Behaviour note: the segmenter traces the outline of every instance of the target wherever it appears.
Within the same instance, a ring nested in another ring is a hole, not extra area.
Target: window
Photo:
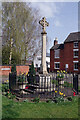
[[[36,58],[39,60],[41,60],[41,57]]]
[[[65,64],[65,68],[69,69],[68,68],[68,64]]]
[[[36,67],[38,67],[38,64],[36,64]]]
[[[58,50],[55,50],[55,58],[59,58],[59,52],[60,54],[59,50],[60,52],[59,48]]]
[[[78,70],[78,63],[74,63],[74,70]]]
[[[55,69],[59,69],[60,67],[60,62],[56,62],[54,63]]]
[[[78,51],[74,51],[74,58],[78,58]]]
[[[78,48],[78,42],[74,42],[74,48]]]
[[[78,72],[78,61],[73,61],[74,65],[74,70],[77,70]]]

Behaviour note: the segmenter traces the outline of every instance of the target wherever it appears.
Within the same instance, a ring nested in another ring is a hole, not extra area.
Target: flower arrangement
[[[65,94],[59,91],[59,95],[61,96],[65,96]],[[58,93],[58,91],[55,91],[56,96]]]
[[[10,99],[13,99],[17,97],[9,90],[6,92],[6,96]]]
[[[67,73],[64,69],[64,71],[60,70],[62,71],[57,71],[57,78],[64,78],[64,74]]]
[[[28,89],[29,87],[30,86],[26,86],[25,89]]]
[[[5,80],[4,83],[9,83],[9,80]]]
[[[28,73],[28,71],[26,74],[27,77]]]
[[[73,92],[73,96],[77,95],[75,94],[77,93]]]
[[[18,77],[18,82],[24,82],[26,78],[25,77],[25,73],[21,73]]]
[[[6,84],[2,84],[2,92],[7,92],[9,89],[9,84],[7,83],[8,84],[4,83]]]
[[[65,101],[64,100],[65,94],[61,92],[56,90],[55,93],[54,101],[57,103]]]

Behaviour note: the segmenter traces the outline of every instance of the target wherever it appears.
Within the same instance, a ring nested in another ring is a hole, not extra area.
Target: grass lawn
[[[12,100],[7,98],[8,97],[3,96],[2,99],[2,117],[5,118],[76,118],[74,119],[78,118],[78,99],[76,98],[74,98],[72,102],[64,102],[56,104],[57,103],[49,103],[43,102],[37,103],[21,102],[16,102]],[[79,100],[80,102],[80,99]]]

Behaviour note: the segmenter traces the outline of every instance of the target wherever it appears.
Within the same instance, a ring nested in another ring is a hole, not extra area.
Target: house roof
[[[80,32],[73,32],[75,33],[70,33],[64,42],[64,43],[69,42],[71,42],[80,41]]]
[[[57,44],[50,49],[52,49],[56,50],[57,49],[64,49],[64,44]]]
[[[80,41],[80,32],[72,32],[74,33],[70,33],[64,42],[65,43],[69,42],[73,42]],[[58,44],[54,46],[50,49],[55,49],[53,50],[60,49],[64,49],[64,44]]]

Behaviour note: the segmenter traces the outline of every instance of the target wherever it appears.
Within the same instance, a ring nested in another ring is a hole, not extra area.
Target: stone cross
[[[49,26],[49,23],[47,22],[45,17],[43,17],[42,20],[39,21],[39,23],[42,27],[43,31],[41,34],[42,34],[42,52],[41,59],[42,57],[41,62],[41,64],[40,73],[45,74],[47,74],[46,59],[46,33],[47,35],[46,30],[46,26]]]
[[[39,21],[39,24],[41,24],[43,28],[42,27],[44,33],[45,31],[46,33],[46,26],[49,26],[49,23],[47,22],[45,17],[43,17],[42,20]]]

